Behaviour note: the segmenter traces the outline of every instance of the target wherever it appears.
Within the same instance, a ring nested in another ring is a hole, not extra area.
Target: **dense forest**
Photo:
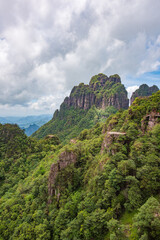
[[[89,129],[84,129],[76,136],[65,144],[55,135],[48,135],[40,140],[26,136],[18,126],[9,124],[0,125],[0,240],[35,240],[121,240],[127,239],[134,240],[160,240],[160,234],[160,90],[151,96],[143,98],[137,98],[127,110],[120,110],[99,122]],[[75,133],[79,132],[74,125]],[[82,109],[78,111],[86,111]]]

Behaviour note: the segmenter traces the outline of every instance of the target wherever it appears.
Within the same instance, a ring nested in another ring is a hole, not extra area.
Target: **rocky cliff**
[[[138,89],[134,92],[133,93],[130,100],[130,104],[132,104],[136,97],[140,97],[151,96],[153,92],[154,93],[156,92],[160,89],[155,85],[154,85],[151,87],[150,88],[147,84],[143,84],[138,88],[140,89]]]
[[[57,162],[57,163],[52,164],[51,167],[49,176],[48,185],[48,192],[49,196],[53,196],[54,195],[56,196],[58,201],[59,201],[61,189],[61,187],[57,180],[57,175],[61,173],[63,169],[68,168],[66,167],[72,164],[75,164],[77,160],[77,156],[73,151],[69,152],[65,151],[60,154],[59,159]],[[49,199],[48,203],[51,203],[51,199]]]
[[[152,130],[155,125],[160,122],[160,113],[157,111],[152,111],[152,112],[144,116],[141,122],[141,129],[143,132],[144,133],[147,131]]]
[[[82,83],[79,84],[79,86],[75,86],[72,90],[70,96],[65,98],[64,102],[62,103],[61,108],[65,106],[84,109],[85,110],[90,109],[94,104],[97,108],[101,108],[104,109],[109,106],[113,106],[117,109],[123,108],[126,109],[128,108],[129,101],[127,98],[127,92],[125,89],[124,85],[121,84],[121,80],[119,76],[119,75],[116,74],[109,77],[103,74],[99,74],[92,77],[89,83],[89,85],[86,85]]]

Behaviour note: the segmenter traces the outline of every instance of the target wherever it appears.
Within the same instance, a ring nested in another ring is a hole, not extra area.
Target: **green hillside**
[[[44,137],[49,134],[57,134],[61,140],[61,141],[66,142],[72,138],[76,137],[83,129],[89,129],[94,126],[97,122],[104,122],[106,118],[110,116],[112,114],[117,112],[117,109],[112,106],[113,107],[107,107],[105,110],[101,109],[97,109],[94,105],[92,108],[88,110],[80,109],[79,108],[75,109],[74,107],[68,108],[70,109],[63,107],[64,108],[60,112],[56,112],[52,120],[51,120],[40,128],[36,132],[32,134],[32,137],[37,137],[35,138],[40,139]]]
[[[107,119],[105,123],[97,123],[93,128],[84,130],[72,141],[66,145],[62,145],[57,137],[51,135],[40,141],[26,137],[16,125],[0,125],[1,134],[0,143],[1,150],[0,167],[0,240],[14,239],[27,240],[31,239],[62,240],[91,240],[95,239],[104,240],[122,239],[139,240],[145,239],[152,240],[160,240],[160,123],[160,91],[149,97],[136,99],[129,109],[124,111],[121,110]]]

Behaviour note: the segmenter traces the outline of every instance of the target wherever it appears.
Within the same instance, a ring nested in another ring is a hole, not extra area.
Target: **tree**
[[[138,227],[138,233],[139,237],[142,237],[139,239],[153,239],[160,240],[160,204],[154,197],[150,197],[144,205],[143,204],[139,210],[139,213],[135,216],[134,221],[134,225],[137,229]]]
[[[110,232],[110,240],[126,240],[127,238],[125,234],[125,226],[119,223],[119,221],[115,219],[111,219],[108,223],[108,228]]]

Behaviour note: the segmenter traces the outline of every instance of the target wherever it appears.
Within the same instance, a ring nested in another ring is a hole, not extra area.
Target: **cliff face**
[[[141,129],[143,132],[144,133],[147,131],[152,130],[153,127],[159,122],[160,122],[160,113],[155,111],[152,111],[151,113],[144,116],[141,122]]]
[[[130,104],[132,104],[136,97],[140,97],[151,96],[153,92],[154,93],[156,92],[160,89],[155,85],[154,85],[151,87],[150,88],[147,84],[143,84],[138,88],[140,89],[138,89],[134,92],[133,93],[130,100]]]
[[[98,108],[100,108],[105,109],[106,107],[113,106],[118,109],[122,108],[127,109],[128,107],[129,100],[127,98],[127,93],[124,86],[121,84],[121,80],[119,76],[117,75],[110,76],[109,79],[106,75],[102,74],[98,74],[91,78],[89,85],[86,85],[82,83],[72,89],[70,96],[65,98],[65,99],[61,106],[62,108],[65,106],[69,107],[73,106],[75,108],[81,108],[85,110],[90,108],[94,105]]]
[[[58,174],[62,172],[63,169],[68,168],[66,167],[72,164],[75,164],[77,160],[77,155],[73,152],[74,151],[70,152],[65,151],[60,154],[59,159],[57,162],[57,163],[51,165],[50,174],[49,173],[48,188],[48,192],[49,196],[53,196],[54,195],[56,196],[58,201],[59,201],[61,189],[61,185],[56,182]],[[49,200],[48,203],[51,203],[51,200]]]
[[[102,155],[105,149],[108,153],[109,153],[113,155],[117,153],[116,152],[120,151],[119,150],[118,147],[119,146],[114,143],[120,143],[124,144],[126,143],[123,139],[119,139],[120,136],[123,136],[127,134],[124,132],[107,132],[104,137],[104,139],[102,143],[101,149],[101,153]],[[111,146],[112,144],[112,148]],[[113,145],[114,144],[116,145]]]

